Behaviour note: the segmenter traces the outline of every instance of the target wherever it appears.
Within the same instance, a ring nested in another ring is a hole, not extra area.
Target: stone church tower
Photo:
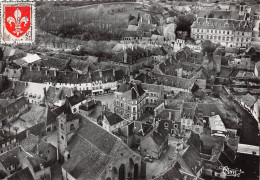
[[[79,126],[79,122],[80,116],[79,114],[72,114],[69,105],[67,101],[65,104],[65,109],[63,113],[59,116],[57,117],[58,123],[58,135],[57,139],[58,143],[58,148],[59,156],[62,157],[64,156],[66,149],[68,145],[68,142]]]

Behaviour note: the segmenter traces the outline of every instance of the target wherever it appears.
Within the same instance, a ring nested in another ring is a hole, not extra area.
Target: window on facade
[[[168,123],[164,123],[164,126],[167,127],[168,127]]]
[[[64,126],[61,122],[61,129],[64,130]]]
[[[64,136],[62,134],[61,139],[65,140],[64,139]]]
[[[136,107],[133,107],[133,112],[136,112]]]
[[[174,128],[178,128],[178,125],[176,124],[174,124]]]
[[[174,134],[175,132],[175,130],[173,129],[171,129],[171,134]]]
[[[71,124],[70,126],[70,130],[74,130],[75,129],[74,124]]]
[[[75,109],[74,107],[73,112],[76,112],[76,108]]]

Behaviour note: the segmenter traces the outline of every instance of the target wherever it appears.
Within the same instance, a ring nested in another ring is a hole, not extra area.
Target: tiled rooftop
[[[252,25],[250,22],[245,21],[233,20],[229,20],[213,18],[208,19],[204,18],[197,18],[197,20],[193,23],[191,27],[194,28],[214,29],[225,30],[245,31],[252,31],[253,26]]]

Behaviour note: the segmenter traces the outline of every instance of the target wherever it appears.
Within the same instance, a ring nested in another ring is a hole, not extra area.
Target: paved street
[[[108,104],[108,108],[113,112],[114,112],[114,103],[113,105],[114,99],[114,94],[112,93],[108,94],[106,94],[95,96],[93,97],[96,99],[101,101],[102,105],[104,105]]]
[[[177,145],[173,145],[177,143],[175,138],[173,138],[169,136],[168,148],[166,153],[162,155],[160,159],[159,160],[155,160],[152,162],[147,162],[146,165],[146,179],[148,179],[154,176],[157,176],[162,173],[174,163],[176,159],[175,146]]]

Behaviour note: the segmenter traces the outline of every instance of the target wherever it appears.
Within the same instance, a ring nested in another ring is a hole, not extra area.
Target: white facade
[[[181,39],[177,39],[174,44],[174,51],[176,52],[184,48],[185,46],[185,40]]]
[[[49,84],[40,83],[28,82],[27,81],[27,86],[25,90],[24,95],[28,100],[29,103],[36,104],[40,104],[44,103],[45,94],[44,93],[44,88],[46,88],[46,92],[50,86]]]

